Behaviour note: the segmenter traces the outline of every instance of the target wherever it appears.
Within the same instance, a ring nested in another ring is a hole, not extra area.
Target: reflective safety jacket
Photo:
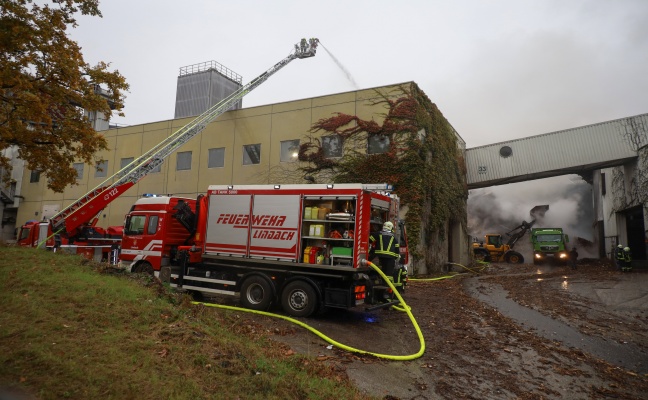
[[[615,255],[617,260],[621,260],[621,261],[625,260],[625,256],[624,253],[625,253],[623,249],[615,248]]]
[[[622,260],[628,262],[632,261],[631,252],[626,252],[625,250],[621,252],[623,256]]]
[[[382,231],[378,233],[372,233],[369,238],[370,242],[375,245],[375,254],[379,257],[388,257],[397,258],[400,256],[399,251],[399,245],[398,240],[392,232]]]

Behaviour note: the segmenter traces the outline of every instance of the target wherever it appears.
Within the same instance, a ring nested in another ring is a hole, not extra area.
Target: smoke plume
[[[593,232],[592,227],[594,220],[591,186],[578,175],[569,176],[549,178],[487,188],[470,190],[468,201],[468,226],[469,234],[481,241],[485,234],[503,234],[505,242],[508,237],[504,234],[519,226],[523,221],[530,222],[533,218],[530,214],[531,209],[538,205],[549,205],[548,211],[541,217],[536,220],[534,228],[562,228],[570,238],[570,246],[575,246],[579,237],[593,242]],[[516,243],[515,250],[521,253],[527,262],[532,261],[532,248],[528,234]],[[597,257],[597,249],[578,247],[579,257]]]

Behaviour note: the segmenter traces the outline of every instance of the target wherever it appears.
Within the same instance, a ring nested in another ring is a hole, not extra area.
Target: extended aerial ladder
[[[303,39],[289,55],[256,78],[230,95],[219,103],[215,105],[189,123],[120,170],[70,205],[66,207],[50,219],[53,234],[66,232],[68,237],[72,237],[79,233],[83,227],[96,220],[97,216],[105,207],[144,177],[162,164],[163,160],[199,133],[205,129],[207,125],[234,106],[241,99],[293,60],[299,58],[307,58],[315,56],[318,44],[318,38]]]

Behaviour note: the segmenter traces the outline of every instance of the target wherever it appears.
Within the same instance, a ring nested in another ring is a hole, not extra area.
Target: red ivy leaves
[[[340,136],[343,145],[346,139],[363,133],[369,136],[380,135],[390,138],[391,148],[388,155],[394,158],[393,163],[397,162],[397,154],[404,149],[397,138],[399,134],[418,132],[419,128],[416,119],[418,107],[417,101],[410,93],[405,96],[395,99],[383,97],[380,102],[387,104],[388,111],[382,125],[373,120],[368,121],[360,119],[356,116],[342,113],[336,113],[330,118],[321,119],[314,124],[310,130],[312,133],[322,131]],[[340,166],[340,162],[326,157],[319,140],[314,138],[312,142],[300,145],[298,160],[308,162],[313,166],[301,168],[306,172],[311,173]],[[398,174],[392,174],[386,179],[378,179],[381,181],[395,183],[399,180]],[[375,160],[375,156],[371,161],[367,160],[363,161],[373,170],[370,166]],[[356,168],[362,167],[354,162],[353,162]],[[378,181],[376,176],[372,181]]]

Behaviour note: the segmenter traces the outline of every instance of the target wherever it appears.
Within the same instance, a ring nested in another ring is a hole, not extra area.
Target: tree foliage
[[[94,153],[108,148],[105,138],[94,130],[84,112],[97,112],[109,119],[113,111],[122,115],[124,93],[129,89],[124,77],[116,70],[111,73],[109,63],[101,62],[92,66],[85,62],[79,45],[67,36],[67,30],[77,26],[75,15],[80,14],[101,17],[98,0],[56,0],[35,2],[31,0],[0,0],[0,151],[17,145],[19,157],[25,160],[29,169],[39,171],[47,177],[48,187],[57,192],[62,192],[66,186],[76,182],[76,172],[72,166],[74,161],[83,161],[91,165],[95,165]],[[10,171],[9,160],[0,155],[0,166],[6,171]]]

